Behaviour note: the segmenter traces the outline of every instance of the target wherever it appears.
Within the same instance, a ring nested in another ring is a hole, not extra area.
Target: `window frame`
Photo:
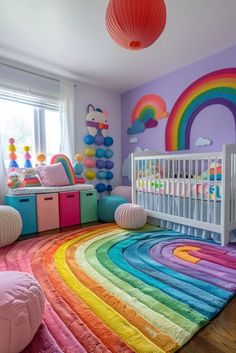
[[[34,158],[35,160],[38,153],[44,153],[47,157],[51,155],[47,150],[46,139],[47,141],[46,128],[46,111],[52,111],[58,113],[58,120],[61,129],[60,116],[60,104],[55,104],[55,100],[53,106],[47,105],[47,99],[45,99],[45,105],[39,106],[34,105],[36,104],[31,104],[31,100],[27,104],[27,101],[19,101],[16,97],[15,101],[11,96],[11,99],[8,99],[0,95],[0,101],[11,102],[17,104],[21,104],[27,106],[31,106],[33,115],[32,114],[33,126],[32,135],[31,150],[34,150]],[[5,164],[8,169],[9,159],[5,159]],[[58,147],[60,149],[60,142]],[[9,136],[10,138],[15,136]],[[17,146],[17,140],[16,143]],[[21,169],[21,167],[18,168]]]

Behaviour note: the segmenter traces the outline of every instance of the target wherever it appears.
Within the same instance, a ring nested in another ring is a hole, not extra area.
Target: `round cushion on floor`
[[[43,291],[36,279],[27,273],[11,271],[0,272],[0,333],[0,339],[1,345],[0,349],[1,353],[19,353],[30,343],[41,323],[44,309],[44,296]]]
[[[118,195],[124,197],[129,201],[127,202],[131,202],[132,200],[132,190],[131,186],[118,186],[116,187],[111,191],[111,195]]]
[[[147,215],[144,209],[140,206],[135,204],[130,203],[126,203],[121,205],[116,209],[115,214],[115,220],[118,225],[122,228],[129,229],[138,229],[142,227],[146,224],[147,219]]]
[[[123,197],[115,195],[110,195],[112,196],[105,196],[100,199],[98,203],[98,217],[101,221],[106,222],[114,222],[114,215],[116,210],[118,206],[122,204],[127,203],[127,199]]]
[[[13,243],[19,236],[21,234],[22,226],[22,220],[20,215],[19,212],[15,209],[9,206],[0,206],[0,247]]]

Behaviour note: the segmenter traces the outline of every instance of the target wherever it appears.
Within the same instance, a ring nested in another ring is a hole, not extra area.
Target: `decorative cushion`
[[[30,275],[26,273],[10,271],[0,272],[0,328],[0,339],[1,345],[0,349],[1,353],[19,353],[29,344],[41,324],[44,307],[44,296],[43,291],[38,282]]]
[[[20,215],[18,211],[15,209],[9,206],[0,206],[0,247],[10,244],[16,240],[19,236],[21,234],[22,226],[22,220]]]
[[[145,210],[141,206],[134,204],[130,203],[126,203],[121,205],[116,209],[115,214],[115,220],[118,225],[122,228],[129,229],[138,229],[144,226],[145,225],[147,220],[147,216]]]
[[[56,164],[48,165],[39,165],[37,166],[37,170],[42,186],[48,187],[53,186],[63,186],[70,185],[69,180],[66,173],[64,168],[61,162]]]
[[[132,190],[131,186],[118,186],[116,187],[112,190],[111,195],[118,195],[124,197],[129,201],[127,202],[131,202],[132,200]]]
[[[114,222],[115,219],[114,218],[115,211],[119,205],[124,204],[122,203],[127,203],[127,199],[123,197],[114,195],[115,196],[105,196],[100,199],[98,203],[98,218],[104,222]]]

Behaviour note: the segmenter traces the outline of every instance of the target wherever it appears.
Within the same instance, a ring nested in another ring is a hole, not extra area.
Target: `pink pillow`
[[[49,186],[61,186],[70,185],[69,180],[67,176],[64,168],[61,162],[56,164],[48,165],[38,165],[37,168],[37,172],[39,176],[42,186],[48,187]]]

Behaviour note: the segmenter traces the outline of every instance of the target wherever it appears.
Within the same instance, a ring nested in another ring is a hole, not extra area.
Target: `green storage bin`
[[[80,207],[81,223],[85,223],[97,221],[97,192],[94,188],[94,190],[84,190],[80,191]]]

